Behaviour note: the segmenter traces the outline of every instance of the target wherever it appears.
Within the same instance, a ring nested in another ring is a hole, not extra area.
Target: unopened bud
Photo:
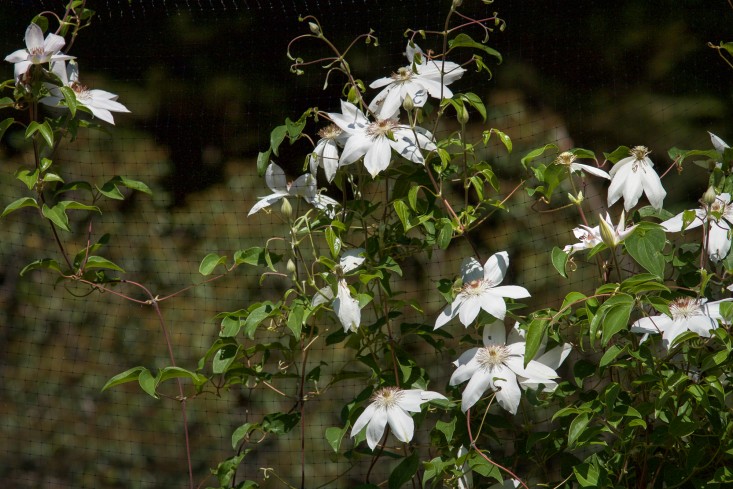
[[[710,186],[703,195],[702,200],[703,204],[707,205],[708,206],[712,205],[716,200],[717,198],[717,194],[713,186]]]
[[[282,214],[288,219],[292,216],[292,212],[293,212],[292,206],[287,198],[283,198],[282,200],[281,209]]]
[[[577,195],[578,196],[574,196],[570,193],[568,193],[568,197],[571,202],[576,205],[580,205],[583,201],[584,199],[583,192],[579,191]]]
[[[452,5],[453,8],[457,8],[461,6],[463,2],[463,0],[453,0]]]
[[[295,274],[297,269],[295,264],[292,259],[289,259],[286,265],[286,269],[289,274],[293,275]]]
[[[414,103],[412,98],[409,94],[406,94],[406,95],[402,105],[405,110],[405,111],[410,112],[414,109]]]
[[[613,228],[606,220],[601,217],[599,224],[599,229],[602,240],[609,248],[615,248],[618,243],[615,230]]]
[[[469,116],[467,108],[463,105],[461,105],[461,107],[457,109],[457,118],[458,122],[462,125],[464,125],[468,122],[469,118]]]
[[[310,31],[315,35],[318,36],[322,35],[321,34],[321,30],[318,24],[317,24],[313,22],[308,23]]]

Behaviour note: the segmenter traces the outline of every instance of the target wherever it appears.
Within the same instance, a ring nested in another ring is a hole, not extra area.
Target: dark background
[[[90,28],[82,31],[70,54],[78,56],[83,83],[117,93],[133,114],[116,114],[111,134],[91,133],[64,147],[56,160],[66,178],[102,182],[116,173],[147,182],[156,193],[152,198],[138,194],[122,203],[105,203],[104,217],[94,221],[95,236],[108,232],[114,237],[106,255],[127,269],[129,276],[163,295],[200,281],[197,264],[209,251],[225,254],[258,244],[277,230],[267,217],[244,218],[257,196],[267,192],[255,169],[256,152],[267,148],[270,128],[314,105],[336,111],[342,80],[332,79],[330,90],[322,91],[323,73],[315,67],[299,78],[291,74],[285,52],[291,38],[308,30],[297,15],[316,14],[328,35],[342,46],[371,27],[380,40],[380,47],[357,46],[351,59],[352,68],[368,83],[404,64],[405,27],[438,29],[450,2],[359,0],[286,1],[182,0],[89,1],[98,14]],[[668,147],[710,148],[707,130],[732,141],[730,69],[707,44],[733,39],[733,11],[726,1],[542,1],[498,0],[489,6],[465,0],[465,11],[481,16],[497,11],[508,27],[491,34],[490,44],[505,56],[501,66],[488,59],[495,77],[468,73],[454,88],[474,91],[488,100],[489,120],[484,124],[472,119],[472,132],[497,127],[513,137],[515,150],[511,157],[498,150],[490,155],[499,175],[517,176],[520,158],[530,149],[553,141],[563,148],[585,147],[600,155],[621,145],[647,144],[659,171],[669,165]],[[177,403],[151,400],[133,384],[100,393],[106,379],[137,364],[156,369],[168,364],[161,335],[151,311],[109,297],[57,285],[52,275],[36,272],[19,278],[18,271],[34,258],[58,257],[46,229],[31,212],[22,211],[0,220],[0,478],[10,487],[182,487],[187,479]],[[569,282],[548,274],[547,250],[574,241],[570,229],[578,223],[572,213],[538,214],[526,196],[517,195],[511,212],[491,220],[472,237],[486,253],[510,249],[515,280],[533,292],[534,308],[553,303],[568,290],[591,280],[580,269]],[[163,305],[180,364],[191,369],[217,334],[216,312],[237,309],[263,294],[277,294],[278,285],[270,282],[259,288],[256,276],[240,272],[211,286],[199,287]],[[282,407],[261,391],[243,388],[224,397],[204,396],[191,403],[191,421],[197,482],[205,477],[209,468],[232,453],[229,438],[234,427]],[[8,54],[24,46],[23,35],[30,19],[44,8],[60,14],[64,2],[3,0],[0,5],[0,52]],[[434,281],[456,275],[463,249],[451,249],[437,259],[415,258],[415,281],[406,285],[431,300],[426,322],[444,305],[434,292]],[[11,172],[31,161],[21,133],[8,132],[0,147],[0,198],[3,206],[26,193]],[[312,424],[311,480],[323,485],[345,462],[329,462],[320,436],[325,428],[341,423],[324,399]],[[695,167],[665,179],[669,211],[685,209],[704,192],[707,175]],[[260,445],[242,476],[262,478],[258,467],[278,464],[288,452],[296,459],[297,438]],[[278,162],[295,174],[302,161],[302,146],[285,151]],[[84,248],[86,221],[78,220],[76,237],[66,236],[70,250]],[[308,41],[295,47],[304,59],[324,52]],[[602,205],[604,184],[590,183],[586,194]],[[323,361],[339,363],[339,354],[323,350]],[[12,64],[5,63],[0,76],[12,77]],[[433,41],[420,41],[422,48],[437,47]]]

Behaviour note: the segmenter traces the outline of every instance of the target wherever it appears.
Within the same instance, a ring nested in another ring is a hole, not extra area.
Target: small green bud
[[[570,193],[568,193],[568,197],[571,202],[576,205],[580,205],[583,201],[584,199],[583,192],[579,191],[577,195],[578,196],[574,196]]]
[[[405,111],[410,112],[414,109],[414,103],[412,98],[409,94],[406,94],[406,95],[402,105]]]
[[[467,109],[465,105],[461,105],[457,110],[457,118],[458,122],[462,125],[464,125],[468,122],[469,118],[469,114]]]
[[[463,1],[464,0],[453,0],[452,5],[452,6],[454,9],[459,7],[462,5]]]
[[[310,31],[317,36],[321,36],[321,30],[317,23],[311,22],[308,23]]]
[[[287,198],[283,198],[281,206],[281,211],[284,216],[288,219],[292,218],[292,213],[293,211],[292,206]]]
[[[599,229],[602,240],[609,248],[615,248],[618,243],[616,233],[612,226],[605,219],[601,218],[599,222]]]
[[[297,268],[295,264],[292,259],[288,259],[288,261],[286,265],[286,269],[289,274],[294,275],[296,274]]]
[[[703,204],[707,205],[708,206],[712,205],[716,200],[717,198],[717,194],[713,186],[710,186],[703,195],[702,200]]]

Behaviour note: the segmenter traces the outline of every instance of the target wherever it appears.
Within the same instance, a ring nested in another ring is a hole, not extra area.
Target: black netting
[[[125,269],[129,278],[164,296],[202,281],[197,265],[209,251],[231,256],[234,251],[261,244],[280,227],[266,215],[245,216],[265,186],[256,173],[256,152],[268,148],[270,129],[313,105],[337,111],[341,79],[323,92],[323,73],[314,67],[300,78],[288,72],[287,42],[308,27],[298,22],[298,15],[317,15],[331,37],[342,44],[372,27],[380,41],[380,47],[360,46],[354,50],[351,66],[367,83],[403,65],[404,28],[438,28],[449,1],[320,0],[99,0],[87,2],[98,14],[72,47],[87,84],[117,93],[132,113],[118,115],[108,134],[83,132],[74,143],[63,145],[56,161],[68,171],[66,178],[101,182],[117,174],[144,181],[153,189],[153,197],[137,193],[126,201],[102,203],[103,216],[92,220],[91,236],[112,235],[106,255]],[[176,400],[153,400],[132,383],[103,392],[99,389],[112,376],[137,364],[157,369],[170,364],[157,317],[149,307],[71,285],[39,271],[20,277],[18,272],[32,260],[54,255],[49,229],[27,209],[2,218],[0,246],[0,477],[8,487],[183,487],[188,483],[181,416]],[[515,145],[510,157],[496,144],[487,150],[503,182],[499,198],[509,195],[521,176],[519,160],[527,151],[547,143],[609,152],[619,145],[647,144],[660,162],[670,146],[708,147],[708,129],[725,138],[732,135],[730,73],[706,43],[733,37],[728,28],[733,11],[701,1],[584,2],[499,0],[487,7],[477,1],[468,11],[497,11],[509,26],[505,32],[494,31],[491,43],[505,58],[490,81],[484,72],[467,75],[459,85],[489,99],[489,121],[468,126],[474,136],[493,126],[509,134]],[[510,199],[510,212],[499,212],[469,237],[485,258],[497,250],[511,250],[513,280],[533,292],[532,309],[556,303],[562,295],[590,278],[579,272],[568,281],[550,274],[548,249],[574,242],[571,229],[577,225],[573,212],[550,212],[521,190]],[[162,303],[178,364],[192,369],[219,333],[216,313],[244,308],[251,301],[277,297],[284,287],[272,278],[260,285],[255,271],[241,269],[219,281],[196,287]],[[233,429],[266,413],[291,409],[287,402],[263,386],[241,386],[232,391],[202,395],[187,404],[195,481],[204,481],[212,466],[233,454],[230,439]],[[306,486],[349,487],[367,469],[358,467],[337,483],[329,482],[350,467],[343,459],[334,461],[323,430],[341,423],[336,402],[365,388],[356,382],[348,388],[330,390],[307,405]],[[425,314],[412,313],[413,320],[431,322],[445,303],[435,290],[437,279],[453,277],[469,249],[464,241],[431,257],[411,257],[402,263],[406,279],[397,286],[428,302]],[[302,449],[298,432],[258,445],[239,478],[263,479],[263,468],[280,466],[287,477],[299,472]],[[26,25],[43,8],[61,13],[63,1],[4,0],[0,6],[0,53],[21,48]],[[12,172],[30,159],[21,133],[10,130],[0,146],[0,200],[3,206],[25,194]],[[668,190],[696,201],[706,179],[686,177],[669,183]],[[334,368],[348,361],[348,351],[316,347],[312,356]],[[292,173],[299,171],[304,147],[285,147],[278,161]],[[73,254],[85,247],[88,221],[72,221],[76,238],[64,244]],[[606,184],[589,180],[583,193],[603,206]],[[118,292],[144,301],[138,292],[118,286]],[[426,368],[435,364],[434,352],[422,356]],[[4,64],[2,78],[12,78],[12,64]],[[312,57],[314,45],[302,44],[300,51]],[[446,351],[443,364],[455,358],[454,352]],[[263,484],[278,487],[272,477]]]

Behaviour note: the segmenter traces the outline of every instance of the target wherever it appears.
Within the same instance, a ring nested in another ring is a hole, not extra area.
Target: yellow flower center
[[[643,146],[636,146],[630,150],[630,155],[634,157],[637,161],[641,161],[645,159],[650,153],[650,152],[647,147]]]
[[[413,71],[407,67],[399,68],[397,72],[392,74],[391,77],[396,82],[405,82],[410,80],[413,76]]]
[[[403,391],[396,387],[384,387],[376,392],[372,397],[372,401],[380,408],[388,409],[396,407],[403,396]]]
[[[562,152],[556,159],[557,163],[562,165],[569,166],[576,160],[576,156],[573,154],[569,152]]]
[[[323,128],[318,131],[318,135],[323,139],[333,140],[337,138],[343,131],[335,124],[331,124]]]
[[[482,279],[476,279],[464,284],[461,289],[461,293],[468,295],[472,295],[476,296],[481,295],[488,289],[492,286],[489,281]]]
[[[366,134],[376,139],[379,137],[386,136],[391,133],[394,128],[398,126],[398,121],[394,119],[387,119],[374,122],[369,125],[366,130]]]
[[[680,319],[686,319],[694,316],[701,315],[700,308],[701,304],[699,300],[691,297],[682,297],[677,299],[676,299],[670,303],[669,307],[673,320]]]
[[[477,362],[486,370],[491,371],[500,365],[504,364],[507,359],[510,355],[509,349],[504,345],[489,345],[478,350],[476,357]]]

